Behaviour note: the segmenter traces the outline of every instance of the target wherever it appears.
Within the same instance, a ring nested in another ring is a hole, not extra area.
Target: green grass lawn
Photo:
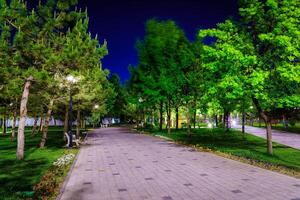
[[[231,130],[231,131],[226,133],[223,129],[211,129],[204,128],[192,130],[193,132],[192,136],[190,137],[186,134],[184,130],[173,130],[169,136],[165,130],[161,131],[152,131],[152,133],[168,137],[178,142],[183,143],[189,145],[197,145],[201,147],[212,149],[214,151],[218,151],[240,157],[278,166],[288,168],[300,172],[300,151],[292,148],[274,143],[273,144],[274,155],[272,157],[266,153],[266,140],[252,135],[246,134],[244,138],[240,131]]]
[[[38,183],[43,174],[47,171],[54,161],[65,153],[70,152],[70,151],[74,152],[77,150],[68,150],[62,147],[66,144],[63,140],[63,129],[59,128],[49,127],[48,139],[46,144],[46,148],[42,149],[38,149],[38,145],[41,137],[41,133],[37,134],[34,138],[30,137],[30,130],[27,129],[25,133],[25,159],[22,161],[16,161],[16,140],[12,142],[10,140],[10,135],[0,135],[0,199],[24,199],[26,195],[32,193],[33,187],[36,183]]]
[[[300,123],[297,123],[293,126],[289,125],[287,129],[284,127],[282,123],[278,124],[273,124],[272,127],[273,129],[278,130],[286,131],[288,132],[300,134]],[[259,124],[258,122],[254,122],[253,125],[255,127],[260,127],[265,128],[265,127],[264,123]]]

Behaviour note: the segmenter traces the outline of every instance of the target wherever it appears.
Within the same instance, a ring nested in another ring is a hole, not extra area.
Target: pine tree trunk
[[[31,131],[31,137],[33,137],[35,135],[37,127],[38,118],[36,114],[34,114],[34,124]]]
[[[49,104],[47,114],[45,120],[45,124],[43,128],[43,132],[41,141],[40,142],[40,148],[44,148],[46,143],[48,131],[49,123],[50,120],[53,107],[54,101],[55,100],[51,99]]]
[[[160,111],[159,109],[160,113],[160,121],[159,124],[160,122],[159,127],[160,132],[162,130],[163,118],[163,103],[161,100],[160,105]]]
[[[16,109],[14,109],[13,114],[13,119],[12,130],[11,139],[13,140],[15,137],[16,121],[17,117],[17,113]]]
[[[83,119],[83,129],[86,130],[86,122],[84,118]]]
[[[80,123],[80,128],[83,129],[84,128],[83,125],[83,118],[81,116]]]
[[[27,113],[27,105],[30,89],[31,83],[33,79],[33,77],[31,76],[25,81],[23,92],[20,105],[20,118],[18,130],[17,147],[16,156],[18,160],[22,160],[24,157],[24,151],[25,139],[24,132],[26,123]]]
[[[179,126],[179,109],[177,105],[175,112],[176,112],[176,130],[178,130]]]
[[[43,130],[44,118],[43,113],[40,118],[39,132],[42,132]]]
[[[78,108],[77,112],[77,116],[76,131],[76,137],[79,138],[80,134],[80,111]]]

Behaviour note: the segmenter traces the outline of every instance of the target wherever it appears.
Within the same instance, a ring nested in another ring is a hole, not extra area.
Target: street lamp
[[[69,109],[68,126],[68,130],[69,140],[70,138],[69,143],[69,145],[70,149],[73,145],[72,140],[73,140],[72,127],[72,87],[71,89],[72,84],[74,84],[78,81],[74,76],[70,75],[69,74],[66,78],[66,80],[70,83],[69,86],[70,86],[69,91],[70,98],[69,101]]]

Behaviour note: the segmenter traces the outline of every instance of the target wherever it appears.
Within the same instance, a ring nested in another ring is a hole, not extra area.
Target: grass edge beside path
[[[11,142],[9,134],[5,135],[0,135],[1,139],[0,148],[0,167],[0,184],[2,187],[0,190],[0,199],[7,200],[18,200],[25,199],[29,200],[36,199],[56,199],[60,192],[66,177],[75,161],[80,148],[65,148],[66,143],[63,139],[63,128],[51,127],[49,129],[48,139],[45,148],[41,149],[38,146],[41,137],[41,133],[37,133],[34,137],[30,137],[30,128],[27,128],[25,132],[26,137],[25,152],[25,159],[20,161],[15,160],[16,139]],[[54,163],[61,158],[65,161],[63,165],[54,165]],[[72,154],[71,158],[64,156]],[[86,131],[82,129],[81,132]]]
[[[169,136],[164,130],[163,132],[157,131],[150,131],[146,132],[141,132],[155,137],[159,137],[166,140],[170,140],[178,144],[191,147],[198,151],[207,152],[208,152],[230,159],[258,167],[276,172],[283,174],[300,179],[300,164],[298,169],[293,169],[292,167],[284,166],[284,164],[275,164],[266,160],[262,159],[265,157],[260,157],[260,159],[255,159],[244,156],[243,155],[243,154],[232,152],[227,151],[223,149],[217,148],[210,148],[205,145],[197,143],[198,144],[192,144],[177,137],[176,136],[176,131],[174,135],[174,130]],[[294,149],[293,148],[282,145],[281,144],[273,143],[276,149],[277,148],[282,148],[288,151],[295,152],[299,152],[299,156],[300,154],[300,150]],[[250,135],[251,138],[254,138],[259,141],[265,141],[265,139],[259,138],[260,137]],[[238,133],[242,136],[241,132],[239,131],[234,131],[232,132]],[[255,155],[255,150],[252,151],[253,155]],[[277,158],[275,154],[275,156],[275,161]],[[195,135],[195,133],[192,134]],[[231,148],[234,149],[236,148]]]

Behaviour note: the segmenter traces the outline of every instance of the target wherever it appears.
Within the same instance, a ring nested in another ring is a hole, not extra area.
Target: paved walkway
[[[206,200],[213,199],[220,200],[224,199],[233,200],[300,200],[300,180],[284,175],[221,157],[205,152],[197,152],[190,148],[180,146],[162,139],[144,135],[134,134],[128,130],[123,128],[109,128],[97,130],[89,136],[87,143],[81,150],[76,161],[70,177],[66,182],[60,200],[141,200],[145,199],[162,200]]]
[[[276,130],[273,129],[272,132],[272,137],[273,141],[288,146],[298,149],[300,149],[300,134],[298,134],[287,132]],[[264,138],[266,138],[266,130],[265,128],[261,128],[249,126],[245,126],[245,132],[251,134]],[[242,129],[241,126],[234,127],[240,130]]]

